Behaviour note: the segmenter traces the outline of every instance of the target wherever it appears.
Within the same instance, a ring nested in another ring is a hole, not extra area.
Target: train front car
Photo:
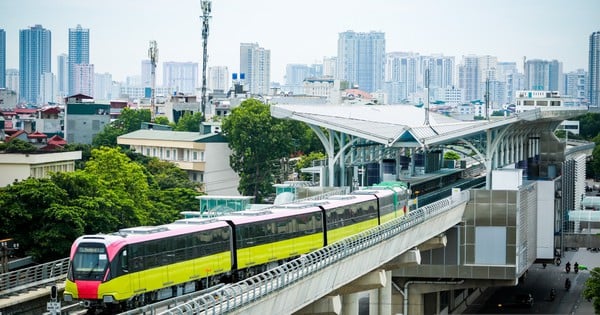
[[[139,307],[147,304],[196,291],[210,286],[227,278],[232,266],[231,237],[231,228],[227,223],[214,220],[206,220],[202,222],[156,226],[144,226],[122,229],[116,234],[82,236],[75,241],[71,250],[70,265],[65,286],[64,301],[80,300],[87,309],[106,311],[110,313]]]
[[[115,302],[115,297],[111,295],[107,296],[100,295],[100,288],[103,283],[110,280],[110,266],[114,259],[115,253],[114,248],[119,246],[118,244],[124,242],[122,237],[107,235],[95,235],[93,236],[83,236],[78,238],[72,245],[70,256],[70,263],[63,297],[65,301],[81,300],[86,308],[94,308],[101,307],[106,303],[111,303]]]

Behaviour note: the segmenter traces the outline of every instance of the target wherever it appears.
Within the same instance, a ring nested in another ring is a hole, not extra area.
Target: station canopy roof
[[[429,111],[429,124],[425,125],[426,109],[411,105],[281,105],[271,105],[271,115],[277,118],[297,120],[369,140],[388,146],[414,144],[412,145],[430,144],[447,139],[449,135],[453,134],[459,137],[471,134],[479,129],[484,131],[489,122],[485,120],[471,121],[463,121],[434,112]]]

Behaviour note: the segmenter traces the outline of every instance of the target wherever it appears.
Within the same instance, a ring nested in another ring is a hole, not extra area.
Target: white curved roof
[[[474,127],[482,127],[487,125],[489,121],[462,121],[433,112],[429,112],[429,125],[425,125],[425,109],[409,105],[275,105],[271,105],[271,115],[277,118],[293,119],[339,131],[390,146],[398,142],[416,142],[422,144],[428,139],[434,139],[441,135],[446,136],[450,133],[466,130],[472,133]]]

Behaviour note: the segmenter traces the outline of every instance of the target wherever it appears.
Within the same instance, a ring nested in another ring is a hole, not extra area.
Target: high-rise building
[[[170,88],[174,91],[186,94],[194,94],[197,86],[198,74],[198,63],[190,62],[163,62],[163,86]]]
[[[588,91],[590,106],[600,107],[600,31],[591,33],[589,41],[589,58],[588,81]]]
[[[20,92],[19,94],[20,100],[33,104],[37,102],[40,90],[40,78],[42,73],[52,72],[51,69],[51,32],[40,25],[36,25],[28,29],[20,30],[19,35],[19,86]]]
[[[13,91],[17,93],[17,99],[19,99],[18,95],[20,91],[19,86],[20,82],[19,81],[19,70],[17,69],[10,69],[10,68],[6,70],[6,88]]]
[[[481,100],[482,95],[480,91],[481,75],[481,71],[479,67],[479,63],[480,59],[479,56],[471,55],[463,56],[462,64],[459,67],[459,88],[463,89],[463,94],[464,101],[468,102],[476,100]]]
[[[0,28],[0,88],[6,88],[6,34],[4,30]]]
[[[515,92],[518,90],[522,90],[522,88],[517,85],[515,85],[514,78],[518,73],[518,70],[516,62],[498,62],[496,66],[496,79],[499,81],[504,83],[505,87],[506,94],[504,95],[505,103],[514,103],[515,99]]]
[[[337,57],[324,57],[323,60],[323,76],[330,76],[334,78],[338,77],[337,76]]]
[[[564,91],[561,91],[565,97],[572,97],[581,100],[587,99],[588,95],[587,91],[588,85],[588,73],[583,69],[577,69],[579,70],[569,72],[564,75],[565,88]]]
[[[90,64],[75,64],[74,67],[73,90],[77,94],[82,94],[88,96],[93,97],[94,93],[94,65]]]
[[[382,89],[384,80],[386,56],[385,55],[385,33],[381,32],[358,33],[351,31],[339,33],[338,44],[338,78],[349,82],[353,86],[358,86],[359,89],[369,92],[374,92]]]
[[[57,91],[59,98],[63,99],[68,95],[69,89],[68,91],[69,77],[69,64],[68,55],[63,53],[57,56]]]
[[[240,73],[244,74],[245,78],[243,83],[249,93],[254,94],[268,95],[270,87],[270,51],[260,46],[256,43],[240,43]]]
[[[281,88],[286,92],[291,92],[294,94],[303,94],[304,90],[303,83],[305,79],[317,77],[314,67],[304,64],[286,64],[285,85]]]
[[[389,95],[389,101],[392,103],[400,103],[408,99],[408,97],[416,92],[418,88],[418,82],[420,70],[420,57],[417,53],[401,52],[392,52],[387,54],[386,53],[385,74],[386,90]]]
[[[562,91],[562,82],[563,78],[562,71],[562,63],[556,60],[549,61],[537,59],[525,60],[525,89],[528,90],[555,91]]]
[[[75,89],[75,80],[77,80],[75,72],[75,66],[78,64],[89,64],[89,29],[83,29],[80,24],[76,26],[78,27],[69,29],[69,52],[68,56],[69,64],[68,62],[69,72],[69,94],[71,95],[80,93],[90,96],[92,94],[86,94],[79,90]]]
[[[219,90],[225,91],[229,90],[229,72],[228,67],[224,66],[215,66],[213,67],[209,67],[208,69],[207,88],[212,91]]]
[[[441,55],[434,55],[430,56],[425,56],[421,58],[423,82],[424,82],[424,78],[425,70],[429,68],[429,87],[433,89],[434,88],[440,88],[444,89],[455,85],[455,72],[454,68],[455,66],[454,57],[449,57]]]
[[[141,86],[145,88],[152,87],[152,65],[151,60],[142,60],[141,65]]]
[[[93,97],[97,100],[112,100],[112,87],[113,89],[112,80],[112,75],[109,73],[102,73],[104,74],[94,73],[94,92]]]
[[[55,75],[52,73],[46,72],[41,75],[40,80],[40,93],[37,104],[48,104],[56,102],[56,89],[55,80],[56,82]]]

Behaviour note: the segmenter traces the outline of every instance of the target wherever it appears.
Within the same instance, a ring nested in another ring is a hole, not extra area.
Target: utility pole
[[[156,41],[152,40],[150,43],[150,47],[148,53],[151,63],[151,122],[154,123],[156,111],[155,106],[155,98],[156,70],[156,66],[158,59],[158,50]]]
[[[202,116],[201,118],[201,122],[205,121],[205,117],[206,103],[207,102],[206,95],[206,71],[208,59],[207,47],[207,43],[209,32],[209,22],[211,10],[211,0],[201,0],[201,7],[203,15],[201,16],[203,23],[202,31],[203,45],[203,53],[202,76],[202,84],[201,107]]]

